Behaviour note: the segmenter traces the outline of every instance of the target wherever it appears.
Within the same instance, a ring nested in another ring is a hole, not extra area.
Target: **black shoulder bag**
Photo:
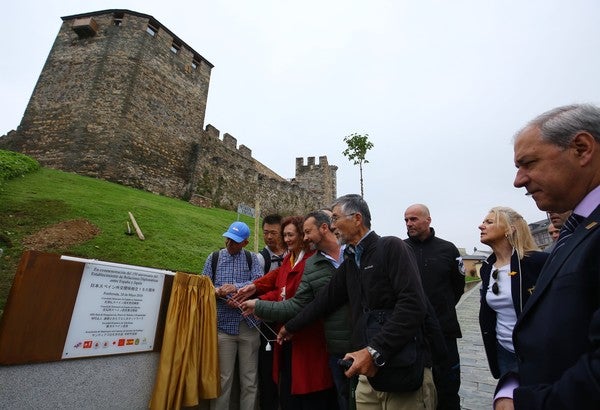
[[[378,368],[377,373],[372,377],[368,377],[369,382],[373,388],[378,391],[389,392],[408,392],[417,390],[422,386],[424,371],[424,353],[423,351],[421,331],[419,331],[417,336],[412,339],[399,351],[389,358],[383,366]],[[381,329],[392,310],[369,310],[364,313],[366,317],[366,324],[365,333],[367,344]]]

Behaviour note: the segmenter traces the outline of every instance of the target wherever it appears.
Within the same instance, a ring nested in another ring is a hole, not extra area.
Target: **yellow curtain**
[[[174,278],[166,320],[160,360],[150,405],[150,409],[179,409],[183,407],[197,406],[201,399],[217,398],[220,394],[220,376],[217,347],[216,306],[215,291],[211,281],[207,276],[195,275],[177,272]]]

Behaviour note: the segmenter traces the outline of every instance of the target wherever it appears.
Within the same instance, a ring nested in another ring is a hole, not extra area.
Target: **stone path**
[[[491,375],[488,366],[478,322],[479,302],[481,284],[478,284],[463,295],[457,306],[457,312],[463,336],[458,342],[458,346],[461,363],[461,387],[459,393],[461,400],[461,408],[467,410],[492,409],[492,398],[497,382]]]

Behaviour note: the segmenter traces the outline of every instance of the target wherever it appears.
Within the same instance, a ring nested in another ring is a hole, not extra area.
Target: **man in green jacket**
[[[242,307],[246,316],[253,313],[258,317],[279,322],[285,322],[293,317],[314,299],[319,290],[328,283],[331,277],[343,260],[343,248],[330,228],[331,222],[329,215],[324,211],[316,211],[308,214],[305,219],[303,226],[305,241],[310,242],[313,247],[318,250],[312,257],[307,260],[302,278],[294,297],[280,302],[268,301],[254,299],[243,302]],[[346,352],[350,351],[350,341],[351,337],[349,312],[347,304],[327,317],[324,322],[325,335],[330,358],[329,363],[336,386],[339,408],[345,410],[349,409],[350,385],[350,380],[346,378],[341,367],[337,364],[337,360],[343,358]]]

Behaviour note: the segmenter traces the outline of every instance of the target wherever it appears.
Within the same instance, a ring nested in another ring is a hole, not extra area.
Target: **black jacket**
[[[464,291],[465,277],[459,266],[459,260],[460,254],[455,245],[448,241],[436,237],[434,229],[430,227],[430,236],[422,242],[416,238],[410,237],[404,241],[413,249],[419,270],[424,291],[433,307],[445,336],[451,338],[458,338],[462,337],[460,326],[458,321],[455,307]]]
[[[410,249],[401,239],[394,237],[380,238],[373,230],[360,242],[361,252],[360,267],[357,266],[353,255],[348,256],[329,282],[309,305],[305,307],[297,316],[286,323],[286,329],[293,333],[315,320],[332,312],[346,303],[350,304],[353,325],[352,340],[353,348],[357,350],[366,347],[365,328],[359,325],[362,321],[364,309],[391,309],[392,311],[380,333],[373,338],[370,343],[386,360],[410,341],[423,326],[427,311],[427,305],[414,257]],[[383,255],[383,260],[377,260],[376,255]],[[378,246],[382,247],[380,251],[376,252]]]
[[[531,252],[527,255],[519,262],[517,253],[513,252],[510,264],[510,270],[517,273],[511,276],[511,291],[513,304],[518,319],[523,307],[533,291],[541,270],[549,254],[542,252]],[[495,254],[492,254],[483,264],[480,271],[480,275],[482,279],[482,284],[480,290],[480,301],[479,322],[487,358],[491,373],[496,379],[501,376],[498,365],[496,339],[496,312],[487,304],[486,295],[490,281],[492,266],[496,260]]]

